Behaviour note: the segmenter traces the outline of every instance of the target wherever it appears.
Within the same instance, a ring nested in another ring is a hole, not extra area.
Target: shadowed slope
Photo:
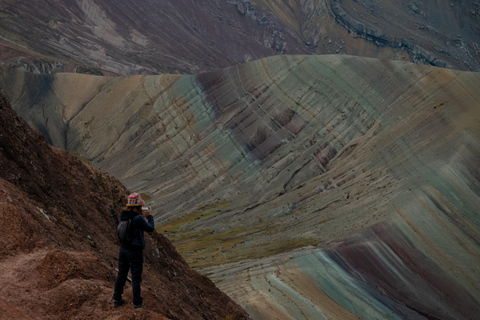
[[[310,319],[312,314],[331,313],[333,318],[378,317],[468,319],[479,312],[479,228],[480,180],[476,161],[480,154],[480,113],[479,74],[397,62],[352,57],[281,56],[195,76],[140,76],[116,79],[84,76],[82,85],[77,84],[76,75],[59,74],[52,78],[4,72],[4,78],[15,105],[27,105],[29,88],[35,83],[51,82],[51,89],[45,91],[46,104],[32,99],[48,118],[64,119],[66,134],[65,145],[118,176],[128,185],[151,195],[157,221],[166,223],[159,229],[169,236],[192,265],[212,275],[228,292],[259,318],[281,318]],[[220,264],[279,254],[308,244],[321,245],[319,249],[240,264]],[[260,295],[275,312],[254,301]],[[67,89],[73,82],[78,85],[75,94]],[[320,293],[330,298],[320,301],[315,296]],[[46,124],[39,119],[31,119],[38,126]],[[235,274],[238,267],[249,272]]]
[[[147,236],[142,292],[150,310],[133,311],[131,291],[128,286],[124,296],[128,301],[124,306],[114,310],[112,301],[113,285],[115,280],[118,250],[114,221],[106,208],[108,204],[114,204],[119,209],[124,203],[128,190],[110,175],[89,167],[65,151],[49,146],[41,135],[32,129],[13,110],[5,98],[0,94],[0,207],[2,236],[0,242],[0,291],[1,295],[0,310],[1,318],[18,319],[164,319],[223,319],[228,316],[240,319],[248,318],[243,310],[215,287],[211,281],[191,269],[166,238],[156,233]]]
[[[407,61],[464,70],[480,70],[479,2],[441,0],[420,2],[400,0],[386,2],[379,0],[360,1],[346,0],[251,0],[220,0],[203,2],[187,0],[165,0],[160,3],[153,0],[140,0],[133,3],[123,0],[85,0],[53,1],[39,0],[32,2],[13,0],[0,3],[0,48],[17,47],[18,51],[14,59],[0,49],[0,62],[19,68],[43,72],[75,70],[84,73],[100,74],[106,70],[119,74],[198,73],[279,54],[345,54]],[[41,53],[40,59],[35,53],[30,59],[30,52]]]
[[[308,53],[308,48],[270,12],[261,8],[253,12],[253,6],[247,1],[234,2],[222,0],[202,2],[187,0],[163,1],[141,0],[134,3],[122,0],[49,1],[41,0],[31,3],[16,0],[0,5],[0,33],[10,42],[53,57],[67,58],[87,65],[91,65],[120,74],[182,73],[192,73],[226,66],[250,60],[281,53],[286,50],[286,43],[290,44],[289,52],[293,54]]]

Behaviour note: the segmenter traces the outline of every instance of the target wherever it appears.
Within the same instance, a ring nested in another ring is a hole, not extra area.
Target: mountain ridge
[[[240,319],[249,318],[243,310],[215,287],[211,281],[190,269],[184,260],[166,238],[157,233],[146,236],[145,265],[143,292],[150,311],[134,311],[131,303],[114,310],[111,298],[116,273],[115,266],[119,248],[115,233],[114,219],[108,212],[107,206],[113,204],[119,212],[129,191],[110,174],[91,168],[74,156],[63,150],[49,146],[43,136],[31,128],[11,108],[4,96],[0,94],[0,168],[0,193],[1,224],[3,231],[0,252],[0,265],[3,271],[0,278],[2,298],[0,308],[2,315],[21,319],[62,319],[67,318],[90,319],[183,319],[224,318],[228,316]],[[127,299],[131,299],[131,291],[127,288],[125,295]]]
[[[19,114],[52,144],[79,156],[79,160],[58,149],[76,169],[81,159],[116,176],[132,190],[145,193],[154,211],[158,231],[173,242],[185,261],[173,250],[147,252],[150,259],[145,286],[148,300],[160,301],[148,315],[127,312],[127,317],[212,318],[246,314],[229,301],[208,300],[201,292],[218,295],[209,281],[183,268],[187,263],[209,278],[255,319],[474,319],[480,312],[479,282],[480,232],[480,176],[477,163],[480,156],[480,73],[457,70],[480,70],[480,3],[469,1],[294,0],[290,1],[241,0],[138,2],[102,0],[37,1],[32,5],[13,0],[0,4],[0,65],[0,87]],[[17,232],[5,237],[3,283],[14,284],[1,289],[8,299],[0,304],[11,316],[33,316],[18,306],[27,305],[47,318],[49,302],[56,301],[64,317],[94,317],[109,312],[110,286],[115,253],[111,246],[114,234],[102,242],[103,207],[82,212],[73,203],[87,203],[76,194],[84,192],[86,180],[58,191],[58,199],[49,195],[65,181],[47,178],[56,166],[46,162],[27,162],[36,154],[35,144],[24,151],[20,134],[17,142],[27,160],[5,172],[14,184],[0,180],[5,197],[2,211]],[[154,235],[147,250],[171,248],[164,236]],[[102,175],[94,170],[79,169],[74,174],[87,177],[94,186]],[[16,207],[23,194],[17,187],[32,191],[38,199]],[[30,300],[27,290],[39,290],[39,301]],[[73,300],[74,310],[57,297],[61,295]],[[71,74],[57,71],[73,71],[107,76]],[[52,232],[49,218],[59,223]],[[228,315],[222,308],[224,303],[232,307]],[[46,179],[29,179],[32,172]],[[74,242],[83,236],[80,251]],[[199,281],[190,289],[191,276]],[[10,296],[12,291],[23,293],[18,298]],[[158,291],[165,284],[174,289]]]
[[[479,312],[480,292],[476,279],[479,251],[480,223],[476,208],[480,205],[480,184],[476,160],[480,154],[479,97],[480,74],[396,61],[348,56],[292,56],[282,55],[197,75],[134,76],[113,78],[71,74],[44,76],[3,70],[0,83],[19,111],[35,126],[48,128],[48,122],[68,123],[68,131],[58,141],[98,166],[116,175],[127,185],[150,196],[159,231],[169,238],[192,266],[210,277],[256,319],[290,318],[307,319],[324,314],[325,318],[424,318],[470,319]],[[43,118],[28,117],[29,109],[21,111],[24,104],[42,114]]]
[[[16,0],[0,5],[0,29],[3,44],[15,44],[49,57],[54,65],[57,58],[66,59],[78,65],[78,72],[101,72],[126,75],[139,74],[167,74],[171,73],[196,74],[280,54],[344,54],[400,60],[464,70],[480,70],[479,8],[477,3],[440,1],[420,3],[401,0],[386,4],[377,0],[362,1],[344,0],[300,1],[273,1],[219,0],[207,3],[190,2],[186,0],[165,2],[160,5],[152,0],[143,0],[133,5],[126,1],[92,0],[63,2],[42,0],[31,6]],[[41,72],[42,69],[26,62],[27,68]],[[19,63],[17,67],[24,68],[26,63]],[[72,67],[57,67],[66,71]]]
[[[417,110],[435,118],[448,110],[445,106],[453,103],[447,95],[440,97],[435,84],[450,85],[459,77],[475,83],[478,75],[404,63],[354,57],[322,56],[284,56],[269,58],[243,65],[196,76],[138,76],[122,78],[81,77],[92,81],[70,98],[64,95],[70,84],[76,84],[75,75],[57,75],[50,90],[45,95],[48,107],[44,113],[51,123],[51,116],[68,119],[69,133],[70,141],[56,140],[74,151],[123,178],[126,182],[150,194],[167,220],[177,215],[185,216],[189,211],[194,217],[197,211],[230,211],[229,215],[254,212],[264,205],[313,183],[315,177],[326,176],[318,182],[318,193],[356,181],[382,178],[381,159],[375,160],[377,168],[372,172],[367,161],[352,172],[341,168],[354,158],[367,160],[366,152],[377,148],[370,142],[379,140],[378,131],[394,137],[385,130],[384,125],[409,126],[403,122],[397,123],[387,115],[399,113],[396,119],[407,117],[420,121],[413,111]],[[387,103],[405,103],[395,100],[397,89],[403,97],[410,93],[424,98],[424,90],[431,90],[432,108],[420,101],[409,105],[408,114],[401,115],[402,109],[387,107]],[[20,88],[23,80],[28,84],[31,80],[6,74],[4,80]],[[121,158],[134,166],[127,166],[117,161],[124,148],[139,150]],[[395,190],[391,174],[379,184],[387,190]],[[11,91],[10,95],[20,104],[27,104],[24,93],[19,95]],[[80,112],[69,111],[82,106],[78,99],[84,91],[87,103]],[[295,205],[285,203],[279,213],[295,210]],[[471,89],[463,89],[469,92],[462,100],[475,102]],[[47,124],[25,114],[26,118],[45,128]],[[333,203],[325,202],[313,211],[333,206],[336,200],[332,198]],[[78,107],[63,110],[73,99]],[[262,178],[256,182],[251,176],[258,171]],[[182,179],[195,178],[195,182],[184,183]],[[384,159],[400,157],[384,153]],[[275,98],[274,91],[283,96],[281,100]],[[122,130],[127,122],[131,131]],[[298,142],[302,151],[295,151]],[[364,89],[351,90],[354,85]],[[223,210],[225,200],[230,203]],[[318,197],[311,191],[308,196]],[[268,109],[261,106],[267,102]]]

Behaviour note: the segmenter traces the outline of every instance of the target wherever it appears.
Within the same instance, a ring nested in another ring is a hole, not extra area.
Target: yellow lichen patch
[[[232,261],[237,261],[236,256],[230,256],[235,252],[231,249],[245,241],[245,229],[238,229],[223,233],[205,236],[206,237],[196,238],[192,241],[183,242],[172,240],[176,244],[176,248],[182,256],[186,257],[187,261],[193,267],[204,267],[213,265],[222,264]],[[187,234],[182,233],[181,237],[185,239]],[[237,236],[241,234],[243,236]]]
[[[145,193],[140,193],[141,198],[145,201],[147,201],[151,199],[151,196]]]
[[[184,232],[176,234],[171,234],[170,240],[174,243],[179,252],[193,268],[203,268],[221,264],[265,257],[281,253],[290,250],[311,245],[316,245],[318,241],[312,238],[289,239],[279,240],[278,239],[267,244],[242,246],[242,244],[254,238],[259,231],[246,228],[241,228],[218,234],[211,234],[211,230],[203,230],[195,232]],[[273,227],[260,231],[263,233],[271,234],[277,227]]]
[[[181,227],[195,221],[215,214],[219,212],[228,207],[230,202],[226,201],[224,202],[218,202],[213,204],[200,207],[196,210],[189,214],[179,219],[174,220],[167,223],[156,228],[158,232],[166,233],[178,231]]]
[[[214,214],[218,212],[220,208],[225,208],[229,204],[225,202],[199,208],[200,209],[186,216],[171,223],[157,227],[158,232],[163,232],[175,246],[180,254],[184,257],[191,267],[196,268],[201,268],[233,262],[266,257],[270,256],[298,248],[318,244],[318,239],[308,238],[282,239],[277,238],[268,243],[254,244],[254,240],[258,237],[273,236],[279,232],[279,225],[272,225],[270,221],[265,221],[257,225],[253,228],[240,228],[221,233],[215,234],[212,230],[208,229],[195,230],[185,225],[197,220]]]
[[[90,162],[88,159],[81,156],[80,156],[79,152],[74,150],[74,151],[71,152],[71,154],[75,156],[81,160],[83,162],[87,164],[91,163]]]
[[[267,243],[263,243],[259,245],[237,249],[235,250],[234,254],[235,256],[228,262],[240,261],[244,260],[255,259],[272,256],[285,252],[299,248],[310,246],[315,246],[318,244],[318,240],[311,238],[297,238],[293,239],[277,239],[274,241]],[[194,264],[193,267],[197,267]]]

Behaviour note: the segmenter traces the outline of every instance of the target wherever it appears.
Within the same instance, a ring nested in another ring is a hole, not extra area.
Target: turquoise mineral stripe
[[[446,197],[453,206],[455,208],[462,214],[477,231],[480,231],[480,215],[478,214],[478,210],[480,203],[480,198],[466,185],[464,181],[469,181],[466,179],[459,179],[463,174],[455,163],[449,163],[439,168],[437,167],[427,167],[424,173],[430,183]],[[443,171],[442,175],[437,174],[439,171]],[[451,179],[446,179],[447,176]]]
[[[270,283],[266,279],[265,273],[274,272],[274,271],[263,270],[258,268],[252,271],[254,272],[249,271],[249,279],[251,279],[250,283],[253,290],[260,293],[267,300],[269,304],[274,306],[278,313],[285,315],[284,318],[291,319],[296,319],[289,315],[289,311],[284,304],[285,297],[276,289],[271,287]]]
[[[190,124],[193,132],[197,134],[206,134],[204,137],[204,144],[213,143],[215,148],[210,156],[221,160],[225,167],[231,167],[231,176],[235,177],[235,175],[250,172],[253,174],[255,166],[251,159],[248,159],[249,155],[244,152],[242,146],[238,145],[235,140],[231,138],[232,135],[229,129],[216,128],[215,119],[215,113],[212,105],[207,99],[205,92],[198,83],[193,76],[182,76],[171,87],[172,96],[181,96],[185,100],[189,110],[194,117],[194,124]]]
[[[172,87],[172,96],[177,97],[182,97],[186,102],[190,111],[194,116],[196,122],[202,122],[208,119],[211,121],[207,124],[211,125],[214,117],[213,109],[211,105],[206,99],[205,93],[196,81],[194,76],[182,76],[175,83]],[[204,128],[200,131],[202,131],[206,128]]]
[[[397,226],[401,228],[402,232],[415,247],[432,260],[437,262],[437,266],[441,268],[448,274],[453,274],[457,280],[461,282],[463,287],[467,289],[474,296],[478,295],[478,286],[474,286],[475,280],[479,274],[480,270],[476,262],[477,258],[480,254],[480,250],[476,244],[476,240],[466,236],[465,231],[461,227],[450,222],[450,218],[445,216],[428,198],[422,190],[418,190],[401,196],[397,201],[404,203],[403,211],[405,214],[400,217],[394,217],[393,221]],[[411,225],[416,226],[413,231]]]
[[[366,284],[360,282],[354,278],[338,265],[322,251],[317,250],[308,255],[306,255],[295,258],[295,262],[302,271],[310,275],[311,278],[316,280],[317,286],[344,309],[364,319],[404,319],[371,294],[375,291],[368,288]]]
[[[283,300],[283,305],[289,312],[289,314],[294,316],[296,320],[306,319],[304,320],[316,319],[320,320],[324,319],[328,319],[322,311],[320,307],[316,306],[313,302],[300,294],[275,275],[275,273],[268,273],[266,276],[269,283],[271,284],[272,288],[277,290],[281,293]]]

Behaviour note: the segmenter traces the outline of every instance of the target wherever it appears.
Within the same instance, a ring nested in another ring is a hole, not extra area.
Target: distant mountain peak
[[[164,1],[140,0],[133,6],[126,0],[113,1],[109,0],[58,3],[54,6],[44,0],[33,3],[4,4],[1,9],[0,30],[4,42],[17,45],[47,57],[51,60],[62,59],[85,68],[75,69],[81,72],[94,70],[126,75],[174,73],[195,74],[279,54],[343,54],[399,60],[463,70],[480,70],[479,3],[463,1],[452,6],[451,1],[443,0],[432,3],[403,2],[399,0],[387,3],[377,0],[366,3],[350,0],[300,1],[228,1],[202,2],[187,0]],[[52,68],[27,68],[44,72]],[[0,53],[0,62],[11,62]]]

